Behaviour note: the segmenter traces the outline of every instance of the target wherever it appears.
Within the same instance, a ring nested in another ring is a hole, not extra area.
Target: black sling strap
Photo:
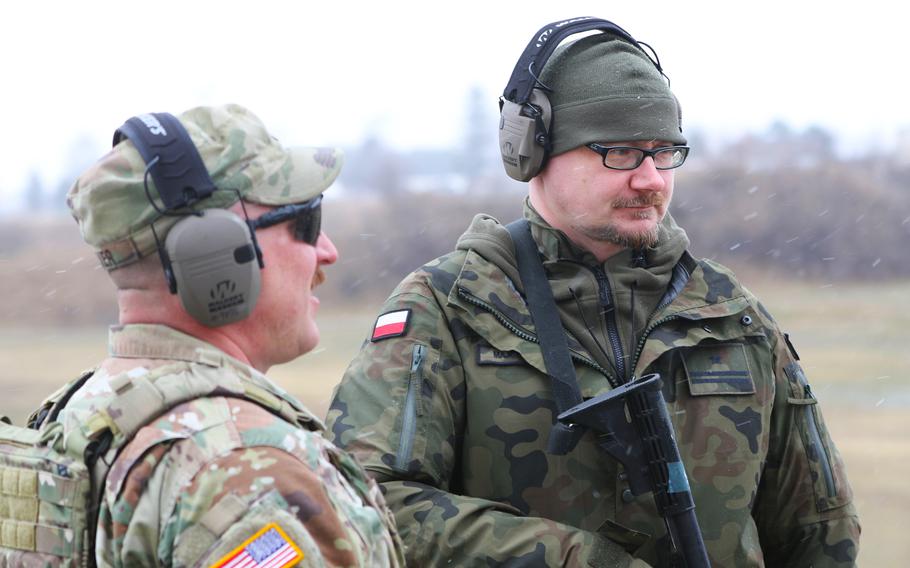
[[[531,234],[529,223],[523,218],[506,225],[515,246],[519,273],[526,300],[535,326],[546,369],[552,380],[553,393],[559,414],[583,402],[569,351],[564,329],[541,261],[537,246]],[[584,432],[580,427],[570,427],[558,422],[554,426],[548,442],[548,452],[555,455],[564,455],[573,449]]]

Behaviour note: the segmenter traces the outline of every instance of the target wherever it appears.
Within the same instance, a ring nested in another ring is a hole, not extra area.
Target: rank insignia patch
[[[376,341],[387,338],[400,336],[405,334],[411,310],[399,310],[380,315],[377,319],[371,337],[371,341]]]
[[[728,344],[714,344],[685,350],[682,354],[682,361],[688,380],[691,396],[711,395],[744,395],[756,393],[753,377],[750,372],[749,361],[744,345],[737,343]]]
[[[285,568],[293,565],[304,557],[300,549],[293,543],[276,523],[269,523],[235,549],[214,564],[209,568]]]

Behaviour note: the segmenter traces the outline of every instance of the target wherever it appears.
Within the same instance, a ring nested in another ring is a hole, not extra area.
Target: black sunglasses
[[[263,229],[293,219],[292,234],[296,240],[313,246],[317,243],[321,230],[321,210],[322,194],[301,204],[286,205],[268,212],[255,219],[246,221],[252,230]]]

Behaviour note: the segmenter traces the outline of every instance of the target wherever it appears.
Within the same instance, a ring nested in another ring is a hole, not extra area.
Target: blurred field
[[[903,520],[910,507],[910,492],[903,480],[910,468],[910,439],[904,435],[910,409],[910,312],[906,298],[910,295],[910,282],[856,285],[782,282],[757,275],[743,277],[791,336],[822,405],[829,426],[848,467],[864,529],[860,560],[862,566],[895,566],[895,559],[910,557],[910,539],[903,537]],[[73,377],[105,356],[106,329],[98,327],[84,329],[11,326],[0,327],[0,383],[3,394],[0,413],[9,414],[18,425],[41,398],[62,381]],[[324,416],[332,390],[375,319],[376,304],[330,312],[325,303],[319,319],[323,341],[317,350],[294,362],[274,368],[269,374],[280,384],[301,398],[317,415]]]

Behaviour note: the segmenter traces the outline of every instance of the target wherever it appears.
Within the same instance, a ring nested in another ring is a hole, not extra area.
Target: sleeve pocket
[[[818,401],[812,391],[804,372],[796,362],[792,362],[784,368],[791,385],[791,392],[794,396],[788,397],[788,404],[795,406],[796,421],[805,450],[816,500],[816,509],[821,512],[843,506],[852,500],[852,491],[846,480],[844,464],[840,455],[833,443],[817,405]]]
[[[428,347],[421,343],[413,343],[411,347],[410,362],[406,383],[404,387],[404,398],[400,401],[401,409],[398,430],[399,434],[398,445],[393,466],[398,471],[404,473],[417,468],[424,455],[426,442],[422,433],[424,428],[423,419],[425,401],[423,393],[428,354]]]

